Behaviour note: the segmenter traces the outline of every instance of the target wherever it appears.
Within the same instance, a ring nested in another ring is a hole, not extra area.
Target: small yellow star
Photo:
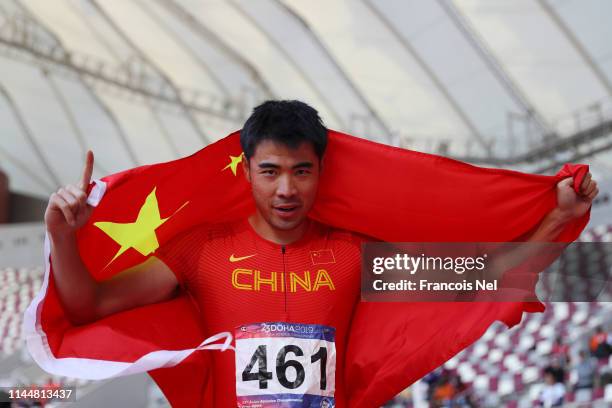
[[[233,174],[236,176],[237,172],[237,168],[239,163],[243,161],[244,153],[242,153],[238,156],[229,156],[230,158],[230,163],[221,170],[223,171],[229,168],[230,168]]]
[[[112,239],[120,245],[120,249],[106,266],[106,267],[129,248],[134,248],[145,257],[155,251],[159,246],[155,232],[156,229],[164,223],[186,205],[190,202],[186,202],[170,216],[162,219],[160,216],[159,208],[154,188],[151,193],[147,196],[144,203],[139,211],[136,221],[129,223],[99,222],[95,222],[94,225],[102,230]]]

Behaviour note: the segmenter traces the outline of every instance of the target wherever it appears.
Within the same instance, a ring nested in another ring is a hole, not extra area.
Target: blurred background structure
[[[254,106],[266,99],[301,99],[318,109],[328,127],[382,143],[451,157],[476,164],[552,175],[565,162],[588,163],[602,190],[593,207],[591,222],[582,240],[612,242],[612,2],[605,0],[168,0],[0,0],[0,351],[0,385],[39,382],[75,382],[45,375],[29,360],[20,335],[21,314],[40,286],[42,272],[43,213],[49,193],[79,177],[86,149],[96,153],[94,178],[144,164],[171,160],[191,153],[239,128]],[[543,394],[563,383],[566,406],[612,406],[612,362],[603,349],[610,343],[611,318],[609,303],[553,303],[544,314],[531,315],[509,332],[495,325],[477,343],[392,401],[388,406],[464,406],[531,406]],[[105,382],[78,382],[79,406],[163,406],[164,399],[145,375]]]

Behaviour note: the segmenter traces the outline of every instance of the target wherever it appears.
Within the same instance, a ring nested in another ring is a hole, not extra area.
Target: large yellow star
[[[95,222],[94,225],[102,230],[112,239],[120,245],[120,249],[106,266],[107,266],[128,249],[133,248],[144,256],[148,255],[155,251],[159,246],[156,235],[155,230],[164,223],[186,205],[188,201],[167,218],[161,218],[155,192],[157,192],[155,187],[150,194],[146,197],[144,204],[140,208],[136,221],[129,223],[101,222]]]
[[[236,177],[238,164],[243,160],[244,153],[242,153],[238,156],[229,156],[230,158],[230,163],[221,170],[223,171],[227,169],[230,168],[233,173]]]

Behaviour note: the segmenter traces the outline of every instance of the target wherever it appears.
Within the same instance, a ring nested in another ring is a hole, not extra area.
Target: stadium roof
[[[268,98],[301,99],[318,108],[329,127],[385,143],[447,155],[486,165],[522,168],[532,171],[548,171],[564,160],[579,160],[612,147],[612,29],[612,2],[601,0],[439,0],[435,1],[405,0],[224,0],[133,0],[127,1],[93,0],[3,0],[0,5],[0,165],[10,175],[12,190],[43,197],[64,183],[75,182],[81,170],[83,153],[89,147],[96,153],[96,177],[142,164],[168,160],[186,155],[240,127],[254,105]]]

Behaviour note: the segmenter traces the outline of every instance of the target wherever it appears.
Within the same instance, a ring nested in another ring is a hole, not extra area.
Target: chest
[[[319,245],[315,242],[307,247],[299,248],[264,247],[242,243],[230,244],[226,242],[211,245],[199,260],[195,277],[191,283],[193,294],[207,321],[218,321],[218,315],[223,314],[234,324],[241,324],[246,321],[271,321],[279,319],[305,322],[314,321],[320,324],[350,315],[354,304],[359,299],[360,275],[360,253],[358,248],[339,245]]]

